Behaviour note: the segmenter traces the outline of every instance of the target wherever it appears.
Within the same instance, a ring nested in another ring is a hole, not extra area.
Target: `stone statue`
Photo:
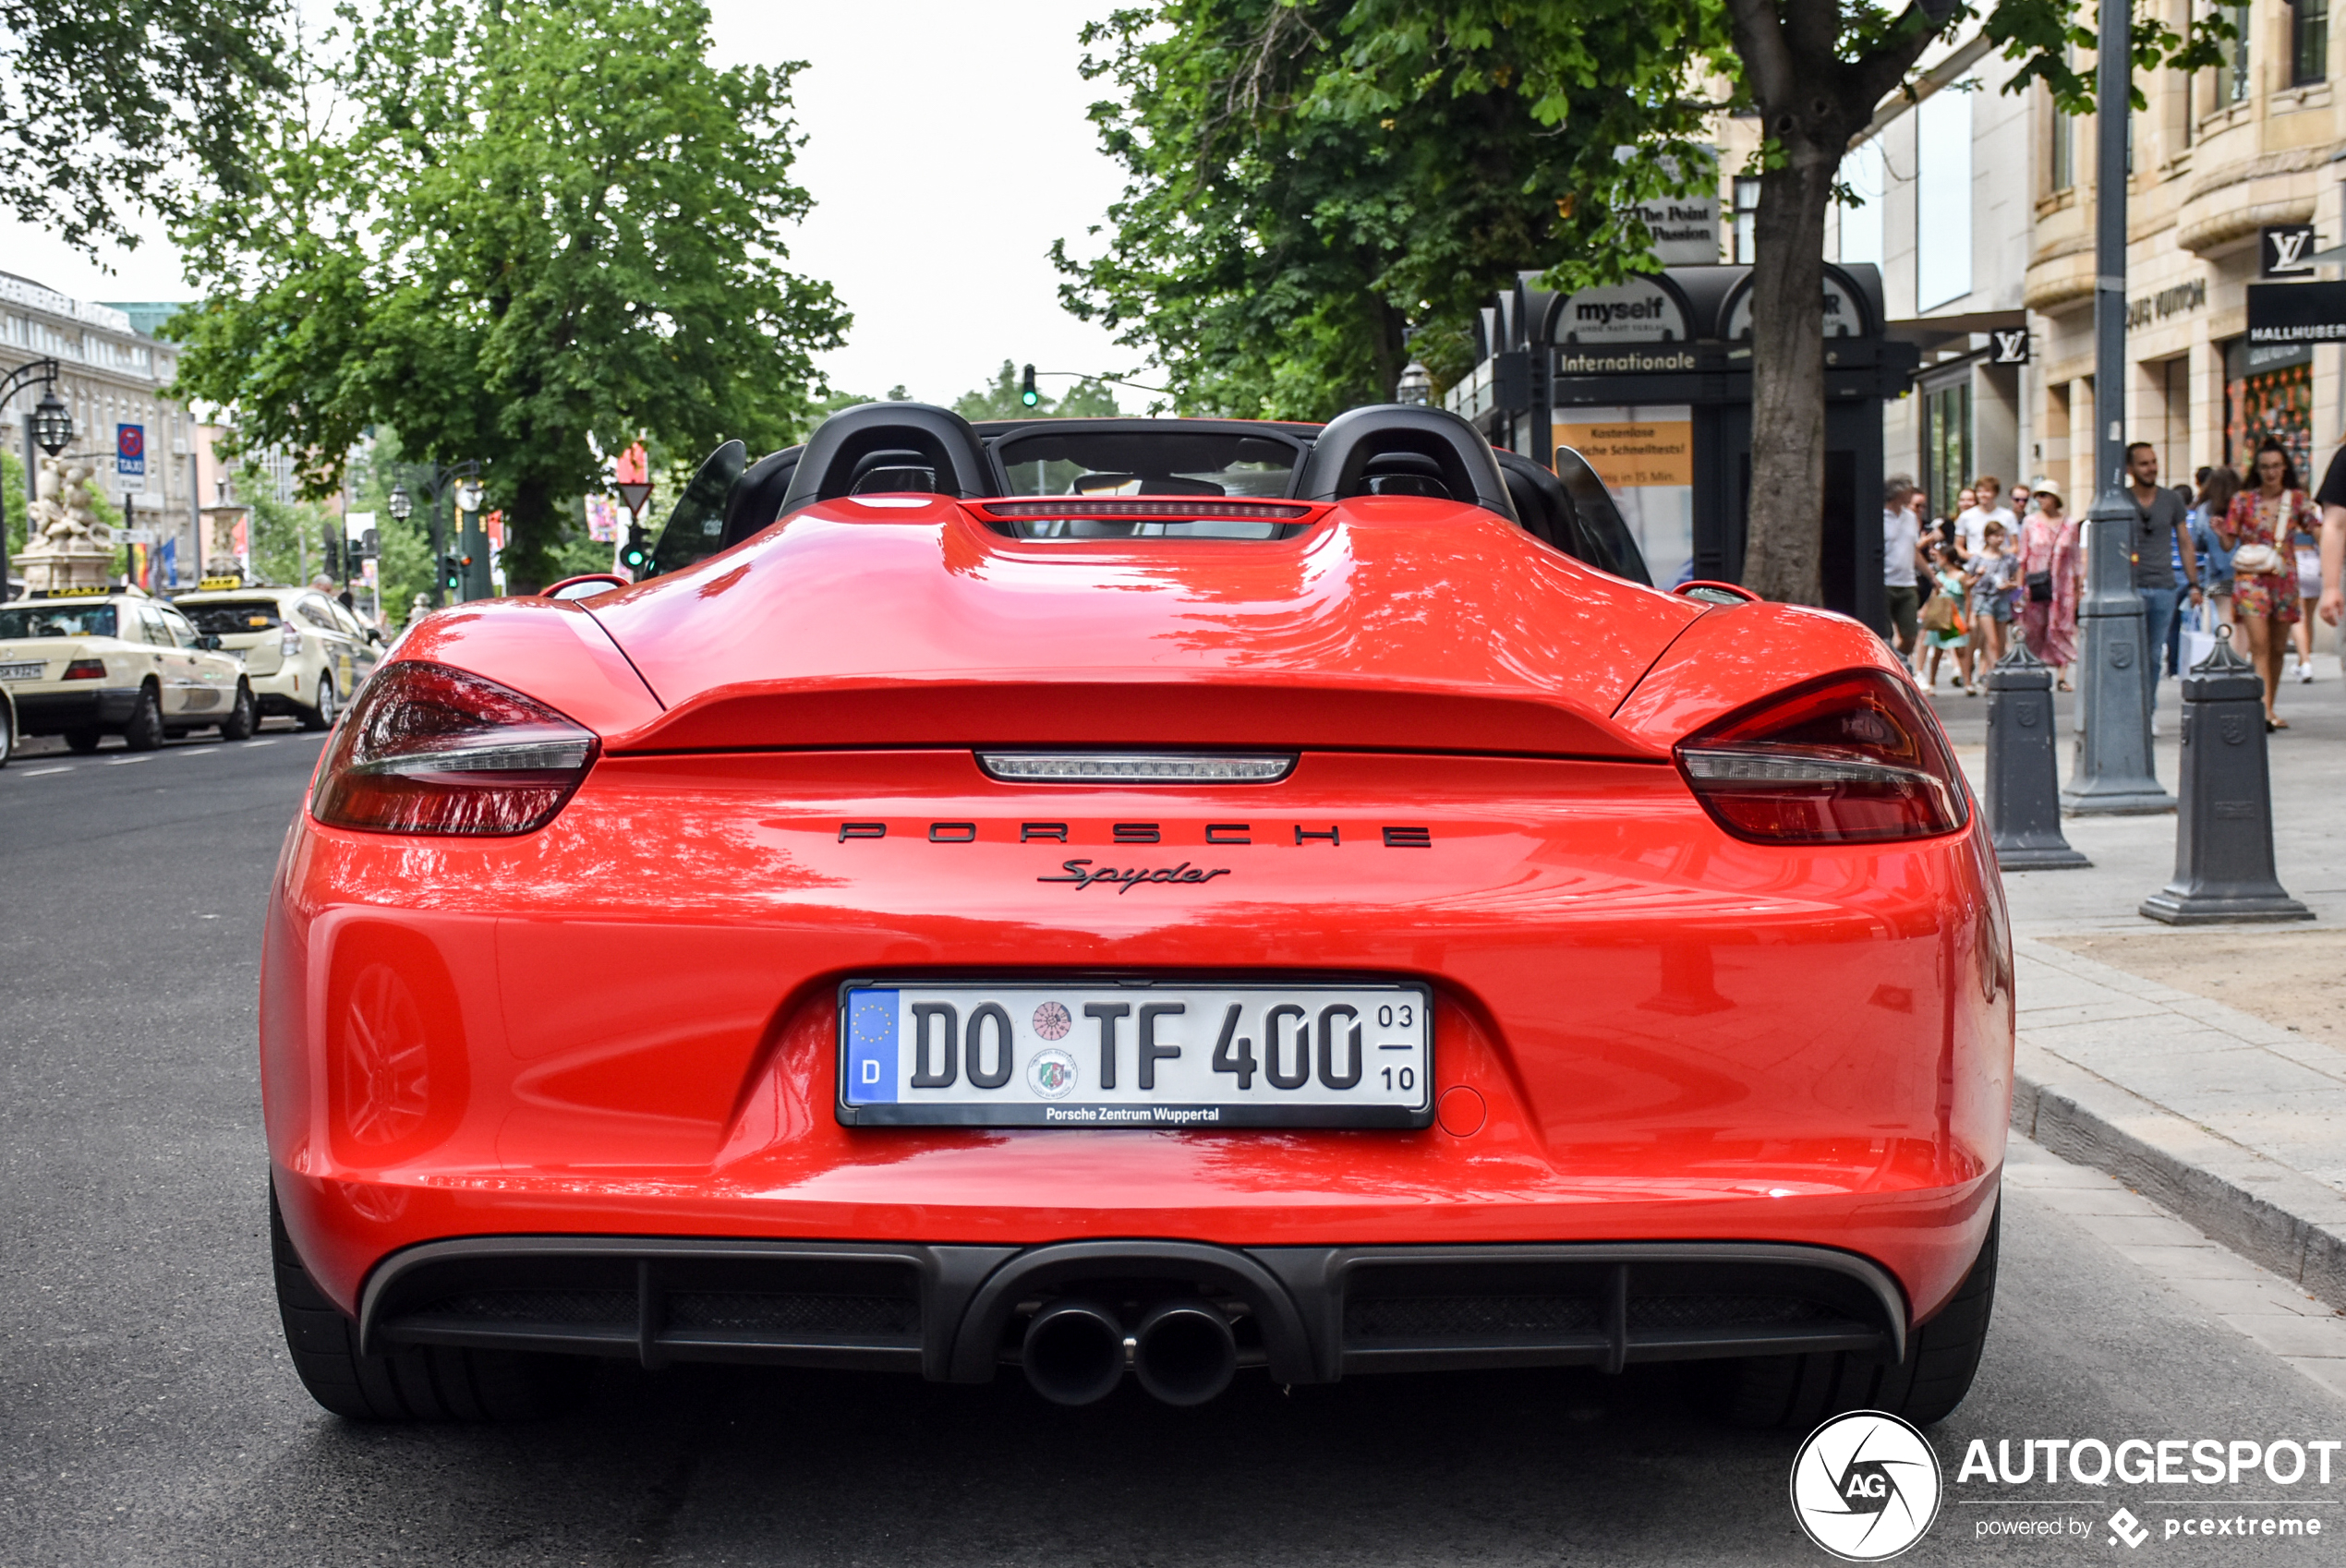
[[[70,587],[103,587],[113,576],[114,532],[95,513],[91,486],[94,469],[86,462],[55,457],[42,457],[36,480],[36,498],[29,511],[29,541],[18,558],[30,593]]]

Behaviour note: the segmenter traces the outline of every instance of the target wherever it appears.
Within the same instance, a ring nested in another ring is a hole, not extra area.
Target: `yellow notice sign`
[[[1553,427],[1554,443],[1578,450],[1608,485],[1615,488],[1692,486],[1693,478],[1691,419],[1662,420],[1628,419],[1579,423],[1555,422]]]

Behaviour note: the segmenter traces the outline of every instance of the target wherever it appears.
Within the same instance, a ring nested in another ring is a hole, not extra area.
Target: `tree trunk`
[[[1941,26],[1919,6],[1908,10],[1868,54],[1844,59],[1839,47],[1846,33],[1838,0],[1725,0],[1747,85],[1760,112],[1773,165],[1762,171],[1753,277],[1753,408],[1747,545],[1741,582],[1765,598],[1810,605],[1820,603],[1825,406],[1822,340],[1822,254],[1827,207],[1842,157],[1882,99],[1896,88]],[[1863,525],[1868,498],[1856,499]]]
[[[518,484],[505,519],[505,545],[500,555],[505,572],[508,595],[533,595],[554,581],[554,555],[565,521],[544,481],[530,479]]]
[[[1764,171],[1755,226],[1752,347],[1753,385],[1747,538],[1741,582],[1766,599],[1807,605],[1821,604],[1821,506],[1825,445],[1822,334],[1822,245],[1825,215],[1840,159],[1837,148],[1785,145],[1783,165]]]

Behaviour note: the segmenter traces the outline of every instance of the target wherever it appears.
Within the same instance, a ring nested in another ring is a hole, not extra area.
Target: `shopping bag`
[[[2187,607],[2182,613],[2179,646],[2179,669],[2187,672],[2211,655],[2219,639],[2213,629],[2214,616],[2204,604]]]

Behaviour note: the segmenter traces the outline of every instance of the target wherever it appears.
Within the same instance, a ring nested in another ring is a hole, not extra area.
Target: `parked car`
[[[381,633],[362,623],[350,610],[315,589],[239,585],[180,593],[174,601],[200,630],[220,637],[223,646],[240,655],[263,716],[294,716],[308,730],[326,730],[375,668],[381,652]]]
[[[1666,593],[1637,581],[1626,531],[1591,537],[1567,485],[1500,461],[1470,424],[1430,408],[1359,409],[1322,427],[1175,419],[969,424],[937,407],[875,403],[831,416],[803,447],[753,463],[732,442],[687,490],[645,583],[475,604],[422,619],[346,714],[281,858],[266,924],[260,1022],[277,1290],[294,1370],[327,1408],[368,1418],[528,1415],[561,1404],[593,1357],[792,1363],[983,1382],[1015,1366],[1044,1398],[1083,1405],[1131,1378],[1168,1403],[1203,1403],[1240,1375],[1303,1384],[1389,1371],[1689,1361],[1737,1419],[1799,1424],[1857,1406],[1935,1421],[1969,1388],[1989,1322],[2014,1039],[2012,961],[1997,869],[1939,723],[1882,640],[1852,620],[1717,588]]]
[[[0,609],[0,681],[6,682],[24,734],[61,734],[74,752],[94,751],[107,733],[119,734],[132,750],[151,750],[172,737],[215,726],[224,740],[247,740],[258,723],[255,698],[238,657],[222,651],[220,638],[198,631],[174,606],[131,587],[97,590],[38,591]]]

